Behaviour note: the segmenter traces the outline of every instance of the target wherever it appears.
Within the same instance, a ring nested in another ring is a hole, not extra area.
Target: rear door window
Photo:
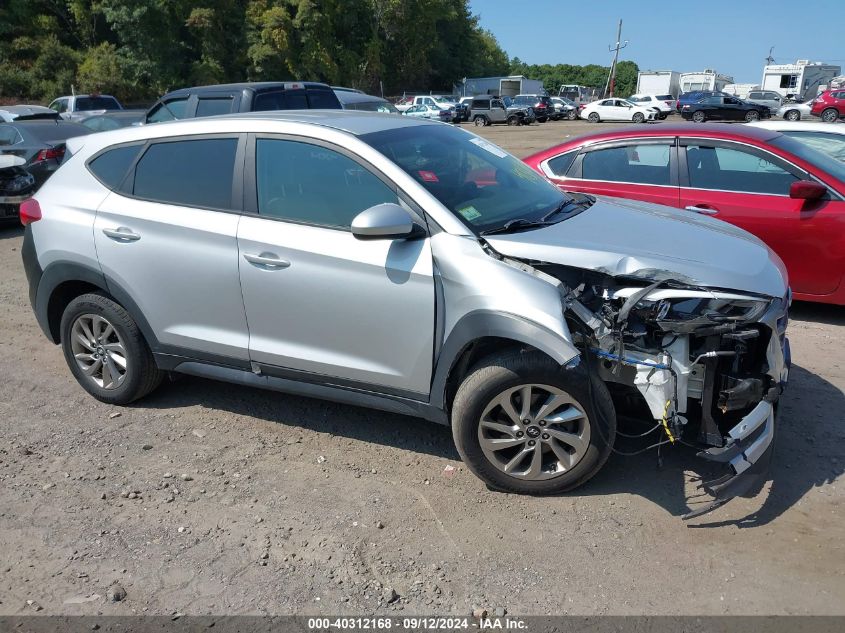
[[[88,163],[88,168],[100,182],[110,189],[115,189],[119,187],[142,147],[144,143],[138,143],[133,145],[120,146],[102,153]]]
[[[16,144],[23,140],[19,133],[14,127],[6,125],[0,125],[0,146],[8,146]]]
[[[564,177],[571,166],[579,150],[575,149],[548,160],[547,165],[549,171],[555,176],[560,177]]]
[[[195,117],[201,117],[219,115],[231,113],[232,111],[233,97],[226,97],[224,98],[200,98],[198,102]]]
[[[673,142],[661,143],[635,144],[593,150],[585,154],[582,163],[582,179],[668,186],[672,184],[671,180],[670,159]]]
[[[238,142],[238,138],[215,138],[153,143],[137,163],[132,191],[134,196],[148,200],[178,205],[217,209],[231,209],[235,156]]]

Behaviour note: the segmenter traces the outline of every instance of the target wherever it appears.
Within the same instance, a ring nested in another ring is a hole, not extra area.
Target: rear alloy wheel
[[[108,297],[93,293],[80,296],[70,302],[63,313],[60,328],[62,349],[71,372],[82,387],[90,394],[102,402],[120,405],[128,404],[152,391],[162,381],[163,373],[157,367],[152,354],[137,325],[124,308]]]
[[[828,108],[822,112],[821,116],[821,120],[828,123],[833,123],[837,121],[839,117],[839,112],[834,108]]]
[[[797,110],[790,110],[785,113],[784,118],[788,121],[799,121],[801,118],[800,112]]]
[[[600,121],[600,117],[598,113],[597,112],[593,112],[588,115],[588,120],[593,123],[597,123]]]
[[[644,122],[645,118],[643,114],[638,112],[633,115],[632,120],[635,123],[639,124]]]
[[[587,376],[583,369],[563,369],[549,358],[538,352],[512,352],[487,358],[473,369],[460,386],[454,400],[451,419],[456,446],[467,467],[493,489],[524,494],[556,494],[582,485],[599,470],[609,456],[615,436],[615,411],[607,388],[601,380]]]
[[[754,122],[760,120],[760,114],[757,110],[752,110],[747,112],[745,116],[745,122]]]
[[[692,116],[692,120],[697,123],[702,123],[706,121],[706,116],[704,112],[702,111],[695,111]]]
[[[475,126],[480,127],[484,126],[487,124],[486,119],[484,116],[478,116],[474,117],[473,122]]]

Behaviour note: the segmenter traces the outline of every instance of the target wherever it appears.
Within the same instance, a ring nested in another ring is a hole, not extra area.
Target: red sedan
[[[742,125],[715,124],[706,126],[664,124],[652,127],[621,128],[576,138],[523,159],[527,164],[556,183],[562,190],[635,199],[674,207],[724,220],[747,230],[768,244],[783,260],[789,272],[792,290],[796,299],[845,305],[845,164],[778,132]],[[654,248],[660,250],[661,235],[654,235]]]

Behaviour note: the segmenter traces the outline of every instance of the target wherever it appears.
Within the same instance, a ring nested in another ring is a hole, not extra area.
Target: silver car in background
[[[727,475],[706,485],[714,500],[697,514],[753,489],[770,459],[776,403],[787,380],[789,361],[785,327],[790,297],[783,263],[761,241],[727,223],[641,202],[569,196],[498,146],[455,126],[372,113],[295,111],[232,115],[124,129],[69,141],[67,161],[20,213],[26,227],[23,256],[35,316],[48,339],[61,345],[70,370],[84,390],[103,402],[124,406],[153,392],[167,372],[178,372],[419,416],[451,426],[457,448],[468,467],[495,490],[553,495],[579,486],[597,473],[615,448],[617,412],[645,418],[656,446],[695,441],[706,458],[726,465]]]

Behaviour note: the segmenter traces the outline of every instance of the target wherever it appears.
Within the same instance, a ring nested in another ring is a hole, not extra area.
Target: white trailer
[[[658,95],[671,94],[676,99],[680,92],[680,79],[681,73],[677,71],[665,70],[654,71],[648,70],[638,72],[636,94],[653,94]]]
[[[546,94],[542,81],[530,79],[521,75],[511,76],[476,78],[467,78],[453,87],[454,93],[463,96],[487,95],[506,96],[515,96],[519,94],[537,94],[542,95]]]
[[[812,62],[808,60],[799,60],[794,64],[768,65],[764,67],[761,89],[775,91],[784,96],[800,101],[814,98],[817,94],[820,86],[827,85],[835,77],[841,73],[841,66],[819,62]]]
[[[680,74],[680,89],[682,93],[701,90],[708,91],[721,91],[728,85],[734,83],[734,77],[722,74],[712,69],[705,69],[704,71],[684,73]]]

